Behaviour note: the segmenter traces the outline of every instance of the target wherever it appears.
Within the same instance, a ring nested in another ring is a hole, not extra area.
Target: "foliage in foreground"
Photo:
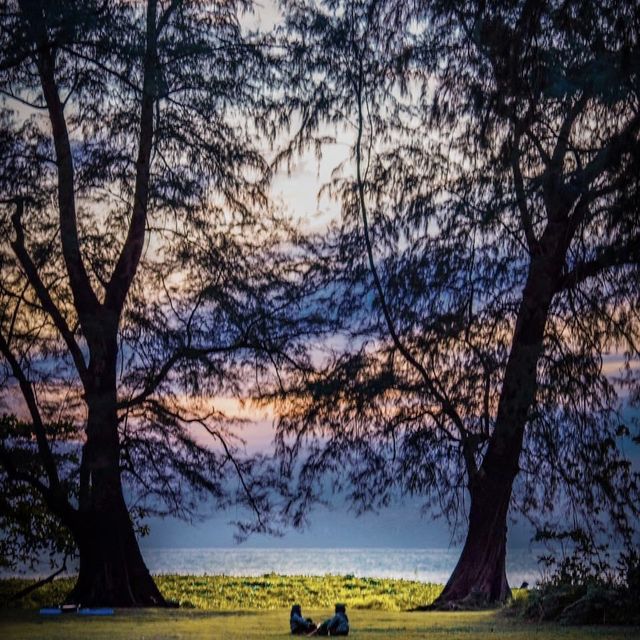
[[[590,561],[578,550],[557,564],[555,570],[544,582],[524,596],[520,594],[513,599],[511,612],[517,612],[527,620],[546,621],[557,621],[565,625],[608,624],[640,624],[640,556],[636,553],[620,556],[617,572],[611,571],[611,567],[604,561],[599,564]]]
[[[319,607],[333,607],[336,602],[343,602],[351,609],[402,610],[432,603],[442,590],[442,585],[394,579],[358,578],[351,576],[281,576],[272,573],[257,577],[160,575],[154,579],[166,600],[178,603],[180,607],[210,610],[259,609],[273,609],[290,607],[296,601],[304,608]],[[74,578],[61,578],[46,585],[11,606],[23,608],[31,608],[62,602],[74,583]],[[34,581],[25,579],[7,579],[0,581],[0,602],[4,602],[9,597]]]

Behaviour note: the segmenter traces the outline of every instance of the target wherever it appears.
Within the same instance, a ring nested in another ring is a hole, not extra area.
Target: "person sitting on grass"
[[[296,635],[307,635],[315,630],[318,626],[309,618],[303,618],[300,604],[294,604],[291,610],[290,619],[290,624],[291,634]]]
[[[343,604],[336,604],[335,609],[335,615],[331,618],[325,621],[316,629],[307,635],[332,636],[347,636],[349,633],[349,622],[346,613],[346,606]]]

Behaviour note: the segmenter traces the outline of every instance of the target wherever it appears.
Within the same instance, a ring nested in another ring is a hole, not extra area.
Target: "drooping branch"
[[[205,421],[198,421],[208,433],[217,439],[221,444],[225,452],[226,457],[232,464],[251,508],[254,512],[261,530],[266,532],[267,528],[263,520],[261,512],[250,489],[247,484],[243,473],[235,457],[231,451],[226,441],[218,431],[210,428]]]
[[[21,219],[24,209],[24,198],[18,198],[14,200],[17,209],[11,218],[16,235],[16,240],[10,243],[19,261],[30,284],[36,293],[45,312],[49,314],[70,352],[79,375],[82,381],[86,380],[87,369],[84,357],[67,323],[41,279],[37,268],[26,249],[24,239],[24,230],[22,226]]]
[[[55,578],[66,570],[66,562],[67,558],[65,556],[61,567],[48,576],[33,583],[13,594],[4,601],[4,604],[6,604],[20,600],[28,595],[41,588],[55,579]]]
[[[52,492],[59,493],[60,489],[60,482],[56,465],[47,437],[45,428],[40,413],[33,388],[19,364],[4,337],[0,332],[0,352],[8,363],[14,378],[17,380],[31,417],[38,448]]]
[[[224,437],[217,429],[213,429],[207,422],[211,417],[211,415],[200,417],[187,417],[177,412],[162,404],[156,403],[154,405],[157,411],[173,419],[185,424],[201,426],[210,435],[220,442],[225,454],[226,459],[231,463],[241,484],[244,494],[251,509],[255,514],[261,531],[267,531],[268,529],[256,500],[245,478],[245,475],[236,458]]]
[[[356,162],[356,176],[359,208],[363,224],[364,237],[369,266],[374,282],[387,328],[393,343],[405,360],[421,377],[426,387],[442,407],[443,411],[452,421],[458,430],[463,441],[467,438],[467,431],[461,418],[452,403],[443,391],[438,388],[434,378],[415,357],[402,341],[396,330],[395,325],[375,263],[370,235],[363,177],[362,172],[362,141],[364,130],[364,98],[363,75],[362,62],[360,61],[358,78],[353,81],[357,104],[357,137],[355,146]],[[470,450],[466,447],[465,459],[469,466],[469,475],[475,473],[475,459]]]

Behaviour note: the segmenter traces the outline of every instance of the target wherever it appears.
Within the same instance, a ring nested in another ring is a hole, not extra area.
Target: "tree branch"
[[[45,578],[41,579],[12,595],[5,600],[5,604],[19,600],[54,580],[55,578],[66,570],[66,555],[65,557],[62,566],[54,572]]]
[[[165,29],[172,15],[178,7],[182,2],[182,0],[171,0],[171,3],[160,17],[158,21],[157,32],[159,34]]]
[[[209,434],[217,439],[221,444],[224,450],[226,458],[232,463],[247,499],[251,508],[255,513],[261,531],[267,531],[267,527],[262,518],[262,515],[249,487],[245,481],[244,474],[227,443],[221,434],[217,430],[210,428],[206,421],[210,416],[203,418],[187,418],[163,405],[157,405],[157,409],[172,418],[186,424],[196,424],[202,426]]]
[[[197,420],[209,434],[217,438],[221,444],[224,450],[228,460],[230,460],[234,468],[242,486],[250,506],[255,513],[261,531],[266,531],[267,527],[263,521],[261,513],[250,490],[245,481],[243,473],[237,461],[228,446],[225,440],[219,432],[210,428],[204,420]]]
[[[575,121],[588,101],[587,94],[583,93],[579,99],[574,103],[563,121],[558,134],[556,144],[550,160],[550,164],[549,168],[552,175],[560,175],[570,140],[571,130]]]
[[[528,207],[524,186],[524,182],[520,166],[520,153],[514,146],[514,151],[511,158],[511,164],[514,182],[516,196],[516,200],[527,245],[530,254],[534,253],[537,249],[539,243],[536,237],[532,222],[531,214]]]
[[[18,382],[31,417],[40,456],[49,481],[50,487],[55,494],[60,493],[60,483],[56,465],[47,438],[45,429],[37,404],[36,398],[31,384],[26,377],[3,335],[0,332],[0,352],[5,358],[9,365],[13,375]]]
[[[82,381],[86,381],[87,370],[84,357],[66,321],[51,297],[40,277],[37,269],[26,249],[24,241],[24,231],[22,226],[21,219],[24,209],[24,198],[18,198],[14,199],[16,210],[11,219],[17,238],[10,244],[23,268],[29,282],[38,296],[44,310],[48,313],[65,342],[70,352],[79,375]]]
[[[0,443],[0,464],[11,480],[18,482],[22,482],[27,484],[40,493],[45,501],[49,501],[53,498],[51,489],[38,478],[17,469],[12,459],[9,451]]]
[[[463,440],[466,436],[467,431],[461,418],[450,400],[438,389],[436,384],[424,367],[413,355],[401,340],[397,332],[375,264],[371,242],[361,165],[362,141],[364,124],[363,119],[363,92],[362,63],[360,59],[358,80],[354,82],[358,110],[357,121],[357,138],[355,147],[356,157],[356,174],[359,206],[363,224],[364,237],[370,270],[372,275],[388,331],[394,344],[407,363],[417,371],[422,378],[426,387],[441,405],[445,414],[451,419],[458,429]]]
[[[640,129],[640,112],[634,115],[623,129],[616,135],[612,137],[608,144],[601,149],[591,161],[582,169],[577,170],[573,175],[573,180],[578,183],[586,186],[591,183],[609,168],[613,166],[617,163],[624,152],[631,149],[637,150],[638,143],[637,136]]]
[[[640,236],[636,236],[624,245],[610,246],[600,249],[599,253],[594,259],[581,262],[575,265],[573,269],[561,277],[556,290],[559,292],[565,290],[573,288],[588,279],[598,275],[606,269],[631,265],[640,265]]]
[[[55,77],[55,64],[40,3],[29,0],[19,0],[19,4],[26,21],[29,33],[37,48],[36,63],[49,115],[50,120],[58,170],[58,198],[62,249],[76,308],[80,316],[88,312],[95,312],[100,306],[83,263],[79,242],[75,204],[73,159],[65,117]]]
[[[158,89],[158,78],[157,27],[156,22],[157,0],[148,0],[146,22],[146,47],[145,51],[143,88],[140,117],[140,136],[136,169],[133,210],[127,236],[107,287],[105,297],[105,307],[120,314],[137,269],[142,253],[145,235],[149,194],[151,152],[153,147],[154,127],[153,111]]]
[[[141,392],[127,400],[120,401],[117,405],[118,410],[129,409],[140,404],[153,394],[171,371],[175,364],[182,360],[195,359],[218,353],[229,353],[244,348],[249,348],[251,345],[247,342],[238,342],[231,345],[220,347],[201,348],[187,347],[183,347],[176,350],[162,366],[158,372]]]

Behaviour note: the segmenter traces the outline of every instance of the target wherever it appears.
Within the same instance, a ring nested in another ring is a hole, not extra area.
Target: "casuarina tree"
[[[327,285],[341,309],[343,339],[314,375],[300,376],[281,397],[280,452],[300,472],[302,502],[313,499],[318,472],[331,472],[360,508],[383,506],[399,492],[425,495],[427,508],[457,518],[466,514],[467,532],[461,557],[439,601],[503,601],[510,593],[505,567],[508,514],[518,511],[542,527],[560,513],[574,527],[613,532],[629,542],[637,507],[638,480],[618,443],[630,433],[620,409],[619,389],[638,385],[632,367],[616,382],[606,375],[605,354],[617,350],[627,365],[638,359],[638,263],[640,244],[638,209],[639,112],[638,107],[638,9],[624,2],[399,3],[392,2],[288,3],[288,43],[298,92],[292,104],[301,119],[291,150],[321,142],[329,130],[350,143],[352,158],[335,171],[331,188],[342,200],[342,222],[325,241]]]
[[[240,422],[224,412],[230,398],[240,396],[281,360],[295,329],[285,321],[293,302],[286,289],[296,271],[283,249],[289,238],[287,226],[273,217],[265,193],[270,171],[257,149],[264,114],[266,69],[258,41],[244,30],[239,17],[251,6],[243,1],[50,2],[23,0],[2,3],[0,61],[1,121],[0,370],[4,411],[19,418],[3,417],[0,445],[4,561],[25,561],[25,549],[79,554],[79,575],[69,601],[120,606],[165,604],[144,563],[136,537],[145,515],[162,512],[192,518],[200,496],[218,505],[244,504],[250,515],[239,531],[269,531],[269,478],[257,472],[262,459],[242,456],[234,433]]]

